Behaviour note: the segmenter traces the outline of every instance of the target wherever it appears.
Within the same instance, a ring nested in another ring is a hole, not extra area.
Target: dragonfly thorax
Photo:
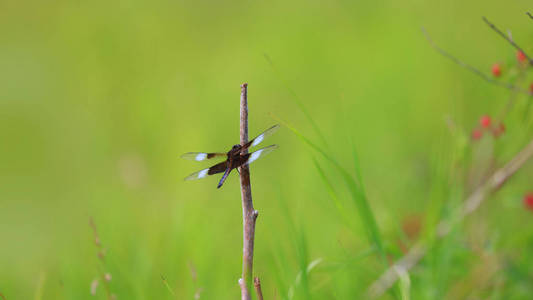
[[[235,144],[237,145],[233,145],[232,150],[231,148],[230,153],[235,153],[241,149],[241,145],[239,144]]]

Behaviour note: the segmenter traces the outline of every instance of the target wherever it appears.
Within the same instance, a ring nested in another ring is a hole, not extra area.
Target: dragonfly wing
[[[218,157],[223,157],[227,155],[226,153],[214,153],[194,152],[189,152],[182,155],[181,154],[181,158],[198,161],[202,161]]]
[[[219,163],[209,168],[201,170],[192,174],[185,178],[185,180],[194,180],[204,178],[208,176],[209,175],[211,175],[224,172],[226,170],[227,166],[227,161],[226,161]]]
[[[249,164],[262,157],[263,157],[273,151],[278,148],[278,145],[270,145],[270,146],[260,149],[249,154],[249,157],[248,160],[244,163]]]
[[[243,149],[245,149],[256,146],[257,145],[263,141],[264,139],[268,137],[274,133],[279,129],[280,125],[278,124],[277,124],[266,130],[255,138],[247,143],[243,146]]]

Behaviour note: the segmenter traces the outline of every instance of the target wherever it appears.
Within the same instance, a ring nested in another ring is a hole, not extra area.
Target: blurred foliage
[[[532,138],[531,98],[519,95],[503,120],[507,132],[497,139],[488,134],[472,144],[469,134],[485,113],[497,120],[510,99],[509,91],[485,82],[436,53],[419,32],[422,25],[440,46],[490,75],[492,63],[502,63],[502,80],[529,87],[533,74],[517,67],[515,51],[480,20],[484,15],[511,35],[529,54],[533,54],[533,21],[525,15],[531,4],[525,1],[289,1],[27,1],[0,1],[0,142],[0,292],[8,299],[106,299],[112,294],[121,299],[237,299],[240,292],[237,283],[241,269],[241,209],[238,179],[235,171],[221,190],[216,190],[217,177],[186,183],[181,178],[208,165],[179,159],[180,154],[191,151],[226,151],[238,141],[239,84],[249,82],[250,132],[253,136],[277,122],[272,115],[288,122],[347,171],[352,183],[331,162],[284,127],[264,144],[277,143],[281,149],[251,166],[254,203],[259,212],[254,271],[261,279],[265,299],[356,299],[384,269],[382,250],[388,260],[399,258],[418,237],[430,240],[437,220],[447,216],[490,171],[507,161]],[[531,162],[447,238],[436,242],[420,265],[404,276],[398,289],[383,297],[394,299],[525,299],[533,293],[533,215],[522,207],[522,196],[533,188]],[[364,204],[351,187],[364,181]],[[94,219],[101,248],[96,245],[89,219]],[[92,296],[91,283],[99,282]]]

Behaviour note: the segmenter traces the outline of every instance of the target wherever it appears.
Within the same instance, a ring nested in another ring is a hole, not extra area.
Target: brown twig
[[[97,246],[98,251],[97,255],[99,259],[103,262],[105,257],[105,251],[102,246],[101,242],[96,226],[92,217],[89,217],[89,225],[91,228],[93,232],[94,241],[96,248]]]
[[[261,285],[260,281],[258,277],[255,277],[254,280],[254,286],[256,291],[257,297],[258,300],[263,300],[262,290],[261,289]]]
[[[103,266],[105,267],[105,250],[102,245],[95,223],[92,217],[89,217],[89,225],[93,232],[95,246],[97,247],[98,251],[97,256]],[[109,282],[111,278],[110,274],[105,272],[101,270],[100,273],[100,278],[102,281],[105,288],[108,299],[113,299],[116,297],[111,292],[111,290]],[[94,286],[94,291],[98,285],[97,280]]]
[[[458,65],[468,70],[483,79],[489,83],[509,89],[509,90],[531,95],[531,92],[509,83],[496,80],[486,74],[478,69],[462,61],[446,51],[438,46],[431,38],[423,26],[421,29],[425,37],[428,41],[431,47],[433,48],[443,56],[451,60]]]
[[[240,176],[241,192],[243,215],[243,262],[242,275],[239,281],[241,289],[241,300],[250,300],[251,296],[250,289],[252,285],[253,265],[254,236],[255,234],[255,225],[258,214],[257,210],[254,210],[251,191],[249,166],[246,164],[240,167],[239,166]],[[248,142],[248,115],[247,92],[247,83],[241,84],[240,111],[240,142],[242,146]],[[248,154],[245,150],[241,155]]]
[[[525,13],[532,19],[533,19],[533,15],[531,13],[527,12]]]
[[[523,49],[519,46],[510,38],[492,23],[485,17],[482,17],[483,21],[493,30],[507,41],[516,49],[524,54],[524,55],[527,59],[530,65],[533,65],[533,60],[527,55]]]
[[[488,194],[497,190],[514,174],[533,156],[533,139],[515,157],[504,166],[492,174],[484,184],[479,187],[466,199],[464,203],[455,214],[455,218],[450,221],[445,219],[438,224],[436,234],[437,238],[443,238],[449,233],[454,225],[461,221],[467,216],[476,210],[485,199]],[[419,242],[411,248],[407,254],[396,262],[381,275],[379,279],[372,283],[367,292],[370,298],[375,299],[385,293],[398,279],[399,275],[399,271],[407,271],[416,265],[427,252],[428,247],[424,242]]]

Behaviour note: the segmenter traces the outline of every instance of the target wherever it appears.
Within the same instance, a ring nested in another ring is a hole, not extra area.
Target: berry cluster
[[[519,66],[523,67],[527,66],[528,62],[528,60],[526,56],[522,51],[518,51],[516,55],[516,58],[518,62]],[[502,74],[502,67],[500,63],[496,63],[492,65],[491,71],[493,76],[496,77],[500,77]],[[531,82],[529,86],[529,92],[533,94],[533,82]]]
[[[471,136],[472,140],[480,140],[488,130],[496,139],[505,132],[505,125],[501,122],[496,123],[498,124],[493,124],[490,116],[485,115],[480,118],[478,126],[472,130]],[[519,67],[522,68],[526,67],[529,63],[528,57],[521,51],[516,52],[516,57]],[[499,62],[492,65],[491,72],[494,77],[499,77],[503,75],[502,66]],[[533,96],[533,82],[531,82],[529,86],[529,91]]]
[[[472,138],[473,140],[477,140],[481,139],[486,131],[488,131],[496,138],[502,135],[505,131],[505,127],[503,123],[498,121],[497,125],[494,125],[490,116],[488,115],[484,115],[480,118],[479,123],[479,125],[475,128],[473,129],[472,134]]]

